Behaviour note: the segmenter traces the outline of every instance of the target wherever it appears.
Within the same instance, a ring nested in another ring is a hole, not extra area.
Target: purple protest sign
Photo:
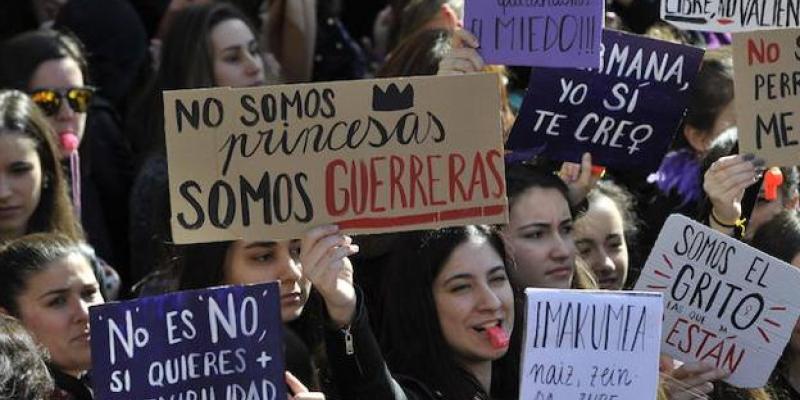
[[[667,150],[685,112],[691,85],[697,74],[704,53],[701,49],[608,30],[603,31],[602,61],[599,68],[591,70],[539,68],[532,71],[528,91],[506,145],[507,149],[520,152],[537,147],[542,149],[541,153],[553,160],[580,162],[583,152],[590,152],[596,165],[627,168],[634,167],[643,173],[656,169]]]
[[[287,398],[284,379],[283,339],[278,282],[257,285],[224,287],[189,291],[116,303],[111,303],[91,308],[90,317],[94,392],[98,400],[154,400],[173,399],[278,400]]]
[[[601,34],[604,21],[604,12],[605,0],[467,0],[465,4],[465,26],[479,39],[480,45],[479,52],[487,63],[526,66],[568,67],[581,68],[595,68],[599,65]]]

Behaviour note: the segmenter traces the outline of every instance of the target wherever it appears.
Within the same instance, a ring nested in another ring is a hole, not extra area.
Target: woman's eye
[[[94,288],[89,288],[83,291],[81,295],[84,300],[93,300],[99,292],[98,288],[92,287]]]
[[[47,304],[48,307],[52,307],[54,308],[62,306],[66,304],[66,297],[62,296],[59,296],[52,298]]]
[[[527,232],[522,236],[529,239],[540,239],[544,237],[544,232],[542,231],[530,231],[532,232]]]
[[[239,61],[240,59],[238,52],[237,53],[233,53],[225,55],[223,58],[223,59],[225,62],[234,63]]]
[[[11,173],[19,175],[20,174],[24,174],[32,170],[33,168],[32,164],[26,163],[16,163],[12,165],[10,169]]]
[[[562,234],[568,235],[572,234],[573,230],[574,229],[572,224],[568,224],[570,225],[566,225],[562,226],[561,231],[562,229]]]
[[[507,281],[508,279],[506,275],[502,274],[503,275],[498,275],[491,278],[490,281],[490,282],[495,283],[501,283]]]
[[[255,261],[260,263],[267,262],[273,259],[273,254],[271,253],[266,253],[264,254],[257,255],[252,259]]]
[[[453,293],[459,293],[467,291],[470,287],[468,284],[460,284],[462,285],[458,285],[451,287],[450,291]]]

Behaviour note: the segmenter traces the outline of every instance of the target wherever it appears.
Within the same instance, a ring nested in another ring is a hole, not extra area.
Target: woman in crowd
[[[629,252],[631,248],[630,243],[637,229],[637,222],[638,218],[633,211],[633,198],[626,190],[609,180],[603,180],[598,182],[596,187],[590,191],[587,197],[588,203],[588,208],[575,222],[575,242],[579,255],[589,265],[600,288],[610,290],[620,290],[625,288],[629,271]]]
[[[576,262],[576,249],[573,234],[573,208],[570,201],[570,189],[561,178],[538,167],[526,164],[515,164],[507,167],[506,172],[507,193],[509,198],[509,223],[503,230],[504,238],[508,246],[510,255],[515,264],[512,275],[518,287],[575,288],[595,288],[594,280],[585,265],[580,261]],[[589,185],[588,177],[581,178]]]
[[[0,398],[4,399],[27,400],[49,400],[54,388],[53,381],[44,362],[44,354],[24,327],[14,318],[0,314]]]
[[[11,90],[2,90],[0,94],[0,173],[3,177],[0,189],[0,241],[7,241],[29,233],[55,231],[77,240],[83,237],[67,195],[66,181],[58,160],[58,151],[51,128],[39,109],[24,93]]]
[[[90,400],[94,397],[83,379],[91,366],[91,350],[89,340],[89,307],[104,302],[92,265],[93,256],[87,246],[63,235],[46,233],[25,236],[7,243],[0,250],[0,312],[17,318],[50,355],[50,368],[57,390],[55,399],[76,400]]]
[[[218,86],[241,87],[264,85],[264,64],[255,32],[244,15],[231,5],[222,3],[212,3],[203,5],[186,7],[174,16],[171,27],[164,40],[159,72],[146,94],[135,107],[129,120],[128,133],[138,157],[142,163],[133,187],[130,202],[131,213],[132,277],[137,282],[154,270],[160,270],[159,260],[167,260],[175,256],[166,245],[170,240],[170,218],[167,167],[163,125],[163,109],[162,90],[204,88]]]
[[[319,300],[315,298],[309,300],[312,295],[310,282],[304,278],[299,260],[300,248],[299,240],[275,242],[249,242],[240,240],[214,243],[205,243],[181,246],[180,255],[175,261],[175,269],[181,272],[178,286],[180,290],[205,288],[223,285],[254,284],[279,280],[281,285],[281,318],[286,325],[285,333],[287,369],[304,382],[315,388],[324,383],[325,359],[318,356],[322,351],[322,318],[319,312]],[[317,398],[321,393],[298,394],[297,400]],[[307,303],[310,309],[306,310]]]
[[[508,351],[508,341],[503,339],[514,326],[514,297],[505,262],[505,250],[499,234],[488,227],[470,226],[417,232],[405,238],[394,262],[404,268],[392,268],[395,274],[388,284],[380,348],[370,328],[363,299],[353,285],[351,265],[347,257],[358,251],[347,236],[342,235],[336,226],[324,226],[310,231],[303,239],[301,257],[305,274],[323,296],[330,320],[325,342],[336,380],[343,397],[349,399],[477,399],[506,398],[506,390],[492,377],[502,375],[501,366]],[[491,331],[500,336],[496,342],[490,339]]]
[[[57,148],[51,128],[37,106],[23,93],[12,90],[0,91],[0,174],[3,178],[0,187],[0,242],[11,240],[30,233],[53,232],[64,235],[74,240],[83,240],[82,232],[67,194],[67,182],[60,167]],[[94,266],[99,281],[103,283],[102,288],[104,296],[111,297],[117,292],[119,281],[114,272],[95,258]]]
[[[127,218],[127,209],[116,206],[126,201],[130,180],[129,173],[123,165],[129,158],[121,152],[110,151],[106,146],[98,151],[96,143],[106,141],[117,141],[116,147],[120,147],[124,141],[115,124],[87,124],[87,118],[94,101],[95,88],[89,85],[88,66],[81,43],[72,36],[50,30],[40,30],[21,34],[5,42],[0,49],[0,59],[6,60],[0,65],[0,87],[11,88],[27,92],[45,114],[55,136],[62,162],[71,173],[72,193],[74,203],[80,212],[79,218],[89,241],[101,257],[119,267],[125,276],[127,261],[127,240],[125,225]],[[103,116],[107,112],[101,111],[97,117]]]

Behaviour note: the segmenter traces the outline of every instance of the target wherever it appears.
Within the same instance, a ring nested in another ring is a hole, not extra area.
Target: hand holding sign
[[[319,392],[310,392],[305,385],[303,385],[301,381],[288,371],[285,373],[286,379],[286,383],[290,390],[295,395],[287,394],[288,400],[325,400],[324,394]]]
[[[745,190],[757,181],[758,168],[764,166],[764,161],[756,158],[751,154],[746,155],[728,156],[721,158],[713,163],[705,173],[703,187],[713,206],[714,215],[724,221],[735,221],[740,218],[742,210],[741,202]]]
[[[484,66],[483,58],[477,53],[478,41],[469,31],[462,29],[457,29],[453,34],[451,51],[440,61],[437,75],[457,75],[481,71]]]
[[[705,394],[710,393],[714,387],[712,382],[725,378],[728,374],[725,371],[708,364],[699,362],[690,362],[682,365],[678,368],[663,374],[664,383],[663,387],[670,400],[690,400],[699,398],[705,398]]]
[[[310,230],[304,237],[302,241],[300,258],[303,266],[304,274],[312,283],[324,298],[329,314],[338,327],[343,327],[350,323],[355,312],[356,298],[353,282],[353,270],[352,265],[347,257],[358,252],[358,246],[353,244],[351,238],[340,233],[337,226],[329,225]]]
[[[568,162],[563,163],[558,175],[567,185],[569,189],[569,198],[570,204],[578,204],[585,199],[588,194],[596,185],[603,175],[594,173],[595,167],[592,166],[592,159],[590,153],[584,153],[580,164]]]

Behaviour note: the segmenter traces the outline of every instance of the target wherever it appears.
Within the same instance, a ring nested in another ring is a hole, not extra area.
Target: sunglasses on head
[[[37,90],[30,93],[31,98],[44,112],[48,116],[53,116],[59,113],[63,99],[66,99],[68,106],[75,112],[83,113],[87,112],[94,93],[95,89],[91,87],[79,87],[62,90],[48,89]]]

